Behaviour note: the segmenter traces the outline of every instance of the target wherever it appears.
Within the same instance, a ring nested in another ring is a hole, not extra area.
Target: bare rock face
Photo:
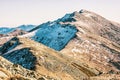
[[[45,76],[38,73],[37,72],[28,70],[24,68],[17,64],[14,64],[10,62],[4,58],[0,56],[0,61],[1,59],[0,64],[0,79],[5,80],[38,80],[38,79],[43,77],[44,79],[45,77]]]
[[[1,55],[2,56],[6,59],[15,64],[21,65],[23,67],[27,69],[32,70],[35,72],[45,76],[47,76],[44,78],[49,79],[57,80],[62,79],[72,80],[77,79],[75,80],[83,79],[87,79],[88,77],[98,75],[99,73],[100,72],[95,69],[93,69],[89,67],[85,67],[84,65],[79,62],[73,60],[63,55],[62,54],[43,45],[26,38],[12,38],[8,43],[12,42],[16,39],[16,42],[13,43],[21,43],[14,47],[13,47],[14,45],[8,47],[12,47],[11,48],[8,52],[8,50]],[[21,73],[14,72],[17,74],[20,74],[21,76]],[[29,76],[28,77],[29,79]]]
[[[120,26],[119,24],[108,20],[97,14],[86,10],[82,10],[78,12],[77,11],[70,14],[67,14],[63,17],[59,19],[52,22],[48,22],[40,25],[36,27],[24,35],[16,37],[13,38],[4,44],[0,48],[0,55],[1,53],[0,62],[0,77],[8,79],[13,78],[21,78],[33,80],[109,80],[114,79],[119,80],[120,78]]]
[[[119,65],[120,57],[120,47],[119,43],[120,35],[120,27],[115,25],[115,24],[96,14],[85,10],[82,10],[82,12],[75,12],[73,18],[77,21],[71,22],[65,22],[62,24],[70,23],[68,24],[75,25],[78,30],[77,34],[76,32],[77,37],[71,40],[61,52],[72,58],[76,60],[78,60],[84,63],[88,66],[90,66],[97,69],[103,73],[108,73],[112,71],[114,73],[119,73],[120,68],[118,67]]]

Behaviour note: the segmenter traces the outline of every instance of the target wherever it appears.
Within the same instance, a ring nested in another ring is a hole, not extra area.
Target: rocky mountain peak
[[[6,70],[12,74],[13,76],[15,73],[31,79],[32,80],[37,80],[41,79],[50,80],[98,80],[109,80],[114,79],[119,80],[120,78],[120,29],[120,25],[119,24],[106,19],[103,17],[93,12],[85,10],[82,10],[78,12],[77,11],[69,14],[67,14],[63,17],[51,22],[50,21],[33,28],[25,34],[15,37],[9,40],[4,44],[0,47],[0,56],[1,54],[0,61],[0,77],[2,73],[3,74],[5,75],[1,68]],[[7,64],[8,64],[13,67],[12,65],[16,65],[15,66],[19,65],[20,66],[20,70],[15,68],[15,70],[11,69]],[[22,73],[26,70],[28,75],[22,75],[24,74]],[[32,75],[32,77],[30,76],[29,75]]]

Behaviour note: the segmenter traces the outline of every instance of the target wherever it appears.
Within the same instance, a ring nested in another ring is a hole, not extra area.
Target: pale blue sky
[[[83,9],[89,10],[97,13],[108,19],[112,20],[113,21],[120,22],[120,0],[0,0],[0,27],[4,26],[4,27],[9,26],[13,27],[16,26],[23,24],[33,24],[37,25],[43,23],[43,22],[52,21],[59,18],[63,16],[67,13],[69,13]]]

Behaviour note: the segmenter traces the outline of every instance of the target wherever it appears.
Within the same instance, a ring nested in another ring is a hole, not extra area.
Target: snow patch
[[[37,30],[34,31],[23,35],[18,36],[20,37],[24,37],[29,38],[35,35],[35,34]]]

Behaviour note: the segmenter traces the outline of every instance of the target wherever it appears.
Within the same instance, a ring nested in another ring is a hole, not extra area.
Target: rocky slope
[[[89,11],[83,10],[82,10],[78,12],[72,12],[74,13],[67,14],[63,17],[59,19],[52,22],[50,22],[44,23],[40,25],[29,31],[30,33],[26,35],[25,36],[25,37],[29,36],[30,37],[34,40],[38,42],[42,43],[47,46],[49,46],[49,47],[59,51],[63,49],[69,41],[73,39],[75,36],[76,38],[76,34],[80,33],[81,35],[84,34],[91,34],[95,35],[94,34],[109,40],[118,44],[119,46],[120,44],[120,36],[119,38],[120,32],[120,25],[119,25],[116,23],[110,21],[104,18],[99,15],[98,15],[95,13]]]
[[[0,37],[0,46],[1,46],[12,38],[16,36],[27,34],[28,32],[18,29],[16,29],[11,32],[8,33],[10,34],[1,34]]]
[[[15,37],[10,40],[1,47],[0,48],[0,53],[3,59],[6,60],[6,59],[13,63],[10,64],[16,64],[20,65],[20,67],[26,70],[31,71],[36,72],[33,74],[40,74],[38,75],[42,77],[34,77],[34,79],[38,79],[42,80],[42,78],[46,80],[77,80],[108,80],[115,79],[119,80],[120,78],[120,28],[120,24],[108,20],[97,14],[96,13],[85,10],[81,10],[81,11],[68,14],[61,18],[52,22],[50,22],[44,23],[32,29],[27,33],[21,36],[17,37]],[[20,75],[20,77],[27,78],[33,80],[33,77],[22,75],[24,74],[18,73],[15,70],[15,74]],[[14,72],[11,71],[6,68],[2,68],[8,71],[12,75],[14,75]]]
[[[102,17],[92,12],[86,11],[87,10],[82,10],[82,11],[72,13],[74,14],[73,18],[77,21],[71,22],[65,22],[61,24],[68,24],[75,25],[78,31],[76,34],[77,36],[69,42],[63,50],[61,50],[62,53],[71,57],[72,58],[73,58],[87,64],[87,66],[90,66],[97,69],[103,73],[110,73],[112,70],[112,73],[116,73],[119,72],[120,68],[119,67],[120,56],[119,58],[120,52],[120,41],[119,43],[120,35],[120,26],[116,25],[110,21],[109,21]]]
[[[34,71],[39,74],[47,76],[47,78],[58,80],[62,79],[63,80],[73,80],[86,79],[92,76],[94,76],[99,75],[99,71],[98,71],[95,69],[93,69],[84,65],[80,62],[73,60],[72,59],[65,56],[58,52],[47,47],[43,45],[26,38],[17,38],[15,37],[3,45],[0,49],[1,56],[2,56],[6,59],[15,64],[18,64],[27,69]],[[21,76],[21,73],[14,72],[17,74],[20,74]],[[22,76],[24,76],[23,74]],[[28,77],[29,79],[29,76]]]
[[[120,57],[119,58],[120,49],[120,28],[119,24],[112,22],[95,13],[86,10],[82,10],[78,12],[74,12],[70,14],[67,14],[63,17],[59,19],[52,22],[48,22],[38,26],[38,27],[32,30],[31,29],[31,34],[33,31],[33,35],[31,35],[31,38],[36,41],[41,43],[49,47],[59,51],[65,55],[72,58],[76,60],[78,60],[86,64],[86,65],[97,69],[103,73],[108,73],[112,71],[114,73],[115,73],[119,72],[120,68],[119,67],[120,63],[119,65]]]
[[[22,25],[16,28],[9,28],[1,27],[0,30],[0,34],[1,32],[0,37],[0,46],[1,46],[5,43],[12,38],[16,36],[27,34],[29,30],[33,29],[34,27],[35,29],[35,25]]]

